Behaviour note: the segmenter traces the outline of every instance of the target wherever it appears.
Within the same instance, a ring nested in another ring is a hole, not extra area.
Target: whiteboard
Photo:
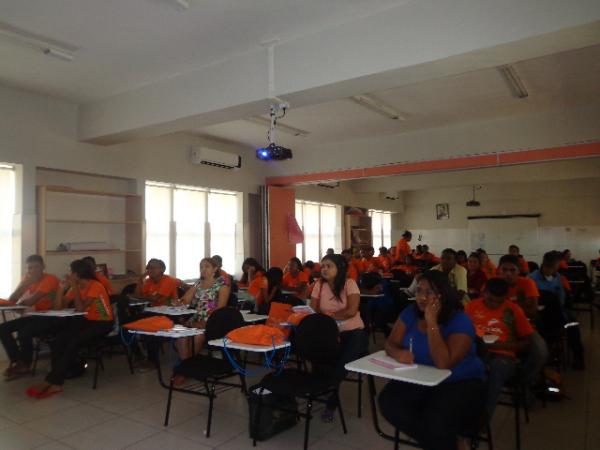
[[[468,226],[471,249],[483,248],[489,255],[503,255],[507,253],[509,245],[514,244],[519,246],[521,254],[526,255],[536,255],[539,253],[538,218],[524,217],[514,217],[510,218],[468,219]]]

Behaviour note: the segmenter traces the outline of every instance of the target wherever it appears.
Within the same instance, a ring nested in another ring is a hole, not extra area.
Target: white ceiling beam
[[[137,131],[155,135],[159,132],[184,130],[191,123],[202,126],[264,114],[274,93],[297,107],[463,72],[498,65],[567,49],[568,45],[579,42],[581,35],[569,36],[569,27],[583,26],[600,19],[600,3],[595,0],[505,0],[501,2],[493,0],[419,0],[308,36],[278,43],[274,48],[273,87],[269,82],[268,50],[263,48],[192,72],[183,74],[102,100],[83,105],[80,109],[80,138],[86,141],[104,143],[118,141]],[[586,37],[597,37],[593,30]],[[561,33],[561,40],[551,33]],[[525,40],[528,45],[516,45]]]

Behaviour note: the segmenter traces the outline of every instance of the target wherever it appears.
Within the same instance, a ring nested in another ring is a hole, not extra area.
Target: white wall
[[[22,230],[15,249],[19,260],[14,263],[21,267],[23,257],[36,251],[36,209],[35,202],[36,168],[41,167],[134,179],[132,192],[143,193],[143,180],[167,182],[237,191],[247,194],[257,192],[260,185],[264,183],[264,169],[253,157],[243,158],[241,170],[231,171],[205,166],[194,166],[187,161],[190,145],[205,145],[221,150],[242,154],[244,150],[224,143],[209,141],[186,134],[176,134],[107,147],[77,142],[77,106],[70,103],[0,86],[0,162],[19,164],[17,180],[18,202],[14,228]],[[110,187],[112,182],[108,181],[100,188]],[[244,214],[244,226],[246,222],[247,214]]]
[[[549,250],[571,248],[575,257],[589,263],[590,259],[597,257],[600,246],[600,215],[597,210],[600,203],[600,178],[587,178],[572,181],[550,181],[529,183],[491,184],[478,191],[476,195],[482,206],[476,208],[468,208],[464,203],[472,197],[470,186],[428,190],[408,191],[404,193],[405,212],[400,215],[394,238],[398,238],[401,231],[405,228],[413,232],[413,245],[417,244],[418,235],[422,234],[422,243],[427,243],[438,254],[444,247],[452,247],[456,249],[472,250],[468,229],[468,216],[483,215],[540,214],[538,234],[538,251],[526,256],[538,261],[544,252]],[[435,204],[448,202],[450,209],[450,219],[436,221]],[[505,242],[507,247],[512,242]]]
[[[317,186],[298,186],[294,187],[297,199],[348,206],[396,212],[401,212],[403,209],[403,204],[401,199],[395,200],[387,200],[377,193],[355,193],[348,184],[341,183],[339,187],[331,189]]]

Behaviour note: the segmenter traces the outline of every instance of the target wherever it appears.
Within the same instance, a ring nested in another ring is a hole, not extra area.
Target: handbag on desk
[[[168,330],[173,328],[174,324],[172,320],[165,316],[153,316],[127,323],[122,327],[129,330],[145,331],[148,332],[155,332],[163,330]]]
[[[225,336],[233,342],[243,344],[267,346],[278,345],[284,342],[287,337],[281,329],[265,325],[248,325],[231,331]]]

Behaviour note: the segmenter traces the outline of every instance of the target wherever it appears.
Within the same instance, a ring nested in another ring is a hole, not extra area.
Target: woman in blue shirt
[[[476,355],[474,326],[462,309],[459,295],[450,285],[446,275],[439,271],[426,271],[418,281],[415,304],[408,307],[402,312],[385,344],[386,353],[400,363],[429,365],[453,371],[451,376],[435,387],[429,387],[393,381],[386,385],[379,397],[379,403],[382,414],[390,423],[405,434],[415,439],[425,450],[455,450],[459,442],[458,435],[468,431],[476,431],[482,413],[485,400],[485,392],[483,384],[484,368],[482,361]]]

